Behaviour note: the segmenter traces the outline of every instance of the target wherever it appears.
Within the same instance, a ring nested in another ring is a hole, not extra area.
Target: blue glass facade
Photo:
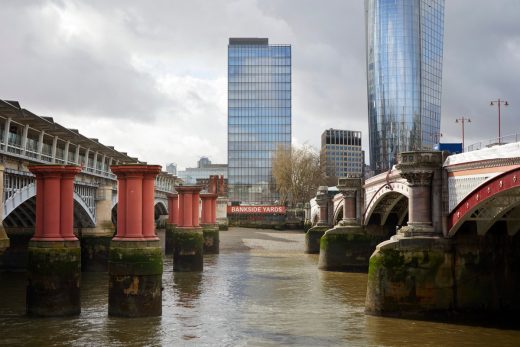
[[[279,145],[291,147],[291,45],[268,45],[268,39],[231,38],[228,47],[228,164],[229,200],[243,203],[270,204],[278,199],[272,175],[272,160],[273,154]]]
[[[397,153],[408,150],[431,149],[439,140],[440,132],[442,67],[444,20],[444,0],[365,0],[367,59],[367,85],[369,122],[370,160],[372,168],[378,173],[389,169],[396,161]]]

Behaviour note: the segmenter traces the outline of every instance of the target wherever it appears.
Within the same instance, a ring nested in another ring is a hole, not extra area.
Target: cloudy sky
[[[173,0],[155,1],[105,0],[77,1],[3,1],[0,13],[0,36],[2,44],[0,60],[0,99],[19,100],[22,106],[41,116],[51,116],[61,125],[79,129],[81,133],[153,164],[178,163],[178,167],[194,166],[199,156],[206,155],[215,163],[227,162],[227,45],[229,37],[268,37],[271,43],[289,43],[293,48],[293,143],[319,146],[320,132],[329,127],[362,130],[365,150],[368,144],[363,0]],[[462,115],[471,117],[472,123],[466,127],[466,145],[498,136],[497,108],[489,106],[490,99],[505,98],[511,105],[502,112],[502,135],[520,131],[520,0],[446,0],[442,119],[443,142],[460,141],[461,128],[454,120]]]

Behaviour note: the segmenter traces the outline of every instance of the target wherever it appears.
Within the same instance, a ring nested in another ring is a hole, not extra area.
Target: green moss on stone
[[[179,247],[185,249],[185,248],[192,249],[202,249],[204,242],[203,234],[200,232],[188,231],[184,231],[177,229],[174,234],[174,241],[175,247]]]
[[[157,247],[129,248],[113,247],[110,249],[109,260],[109,273],[112,275],[126,275],[130,274],[135,275],[155,275],[162,274],[163,270],[163,261],[161,248]]]
[[[39,275],[68,276],[76,273],[80,273],[81,269],[81,252],[79,247],[46,248],[32,247],[28,247],[28,271]]]

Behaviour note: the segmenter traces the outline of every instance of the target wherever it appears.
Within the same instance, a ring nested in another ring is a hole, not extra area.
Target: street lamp
[[[465,122],[471,123],[471,122],[470,118],[462,116],[461,118],[457,118],[456,121],[456,123],[461,123],[462,131],[462,152],[464,152],[464,132]]]
[[[498,142],[500,145],[501,141],[501,105],[503,102],[504,106],[508,106],[509,105],[508,101],[498,98],[497,100],[493,100],[490,102],[490,106],[494,106],[495,104],[495,102],[498,106]]]

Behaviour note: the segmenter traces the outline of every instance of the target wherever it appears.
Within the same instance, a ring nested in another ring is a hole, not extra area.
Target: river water
[[[73,318],[36,319],[25,317],[25,290],[26,278],[24,273],[0,273],[0,345],[13,346],[227,346],[480,346],[520,346],[520,331],[369,316],[364,314],[367,275],[321,271],[317,269],[318,256],[303,254],[304,234],[300,232],[278,232],[250,229],[232,229],[221,233],[221,254],[205,256],[203,273],[173,273],[171,257],[165,258],[163,281],[163,313],[161,317],[132,319],[115,318],[107,316],[108,279],[107,274],[86,273],[82,274],[82,314]]]

